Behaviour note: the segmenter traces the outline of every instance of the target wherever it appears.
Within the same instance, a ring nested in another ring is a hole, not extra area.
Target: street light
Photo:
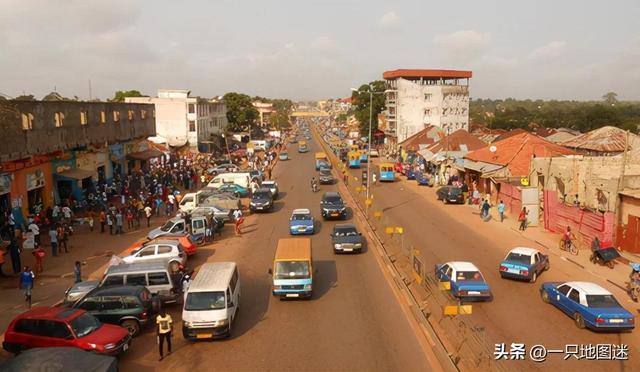
[[[368,134],[368,140],[367,171],[366,196],[368,200],[370,196],[370,181],[371,175],[370,171],[371,157],[371,144],[372,132],[371,134],[372,128],[372,100],[373,94],[384,94],[388,91],[382,92],[374,92],[372,86],[368,84],[369,88],[369,92],[363,92],[355,88],[351,88],[352,92],[365,93],[369,93],[370,97],[370,112]]]

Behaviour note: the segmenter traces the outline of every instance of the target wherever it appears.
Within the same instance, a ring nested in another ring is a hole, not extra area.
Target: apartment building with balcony
[[[400,69],[384,72],[383,77],[386,82],[385,101],[386,108],[384,113],[385,119],[384,131],[389,145],[394,146],[431,125],[442,128],[445,133],[463,129],[468,130],[469,122],[469,80],[472,76],[472,71],[416,69]]]

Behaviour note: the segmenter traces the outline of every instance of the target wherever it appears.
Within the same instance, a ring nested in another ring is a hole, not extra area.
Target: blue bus
[[[348,167],[351,168],[360,168],[360,163],[361,163],[360,159],[360,155],[358,151],[352,151],[347,154],[348,161]]]
[[[380,169],[380,182],[384,181],[391,182],[395,181],[395,174],[394,165],[391,163],[381,163],[379,167]]]

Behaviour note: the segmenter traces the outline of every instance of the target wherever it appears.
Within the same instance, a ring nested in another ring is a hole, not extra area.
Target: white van
[[[201,339],[211,339],[227,337],[231,336],[232,325],[238,310],[240,299],[240,280],[237,266],[235,262],[204,263],[189,285],[185,297],[182,315],[184,338],[188,340]]]
[[[217,188],[221,186],[225,183],[234,183],[243,187],[248,188],[250,184],[251,174],[247,172],[238,172],[236,173],[226,173],[220,174],[213,178],[213,180],[206,186],[212,188]]]

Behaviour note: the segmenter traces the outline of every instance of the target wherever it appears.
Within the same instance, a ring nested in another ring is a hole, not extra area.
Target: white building
[[[390,144],[394,145],[422,130],[428,125],[433,125],[441,128],[446,132],[452,133],[459,129],[469,130],[469,80],[472,75],[472,71],[408,69],[400,69],[382,73],[387,84],[386,99],[385,123],[382,129],[387,137]]]
[[[155,107],[155,115],[157,136],[165,138],[169,146],[182,146],[188,143],[191,147],[200,147],[201,144],[210,142],[213,136],[221,134],[227,124],[225,104],[219,99],[208,100],[200,97],[190,97],[190,90],[159,89],[157,97],[126,97],[125,102],[142,103],[153,103]]]
[[[252,104],[254,108],[258,111],[259,115],[259,122],[261,127],[263,127],[270,124],[270,117],[275,111],[272,103],[266,103],[258,101],[254,101]]]

